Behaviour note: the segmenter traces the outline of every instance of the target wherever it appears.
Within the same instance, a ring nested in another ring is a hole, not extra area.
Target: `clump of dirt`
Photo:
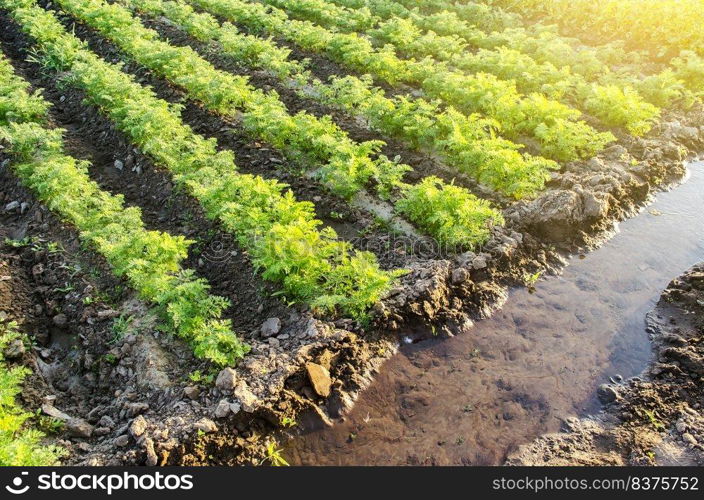
[[[598,396],[605,405],[601,413],[582,419],[568,419],[560,433],[543,436],[531,443],[523,446],[506,461],[510,465],[704,465],[704,366],[704,262],[694,267],[670,283],[656,307],[647,317],[648,330],[653,343],[654,361],[644,373],[621,384],[606,384],[599,387]]]

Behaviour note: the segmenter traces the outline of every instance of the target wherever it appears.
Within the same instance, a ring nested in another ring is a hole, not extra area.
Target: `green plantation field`
[[[533,287],[543,274],[560,270],[566,256],[602,243],[613,223],[633,214],[657,189],[684,177],[683,161],[702,150],[704,78],[703,9],[700,1],[642,1],[263,0],[0,0],[0,188],[1,232],[0,343],[0,465],[283,463],[274,433],[295,426],[299,415],[312,411],[324,420],[336,416],[324,402],[349,400],[408,331],[451,336],[502,304],[507,286]]]

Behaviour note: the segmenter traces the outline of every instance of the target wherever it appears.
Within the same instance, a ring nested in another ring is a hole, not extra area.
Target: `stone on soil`
[[[207,418],[202,418],[194,424],[195,428],[205,433],[209,433],[216,432],[218,429],[217,425],[211,420]]]
[[[281,320],[278,318],[269,318],[262,324],[261,331],[261,335],[264,339],[272,336],[278,334],[281,329]]]
[[[214,413],[217,418],[224,418],[230,413],[231,409],[230,403],[225,400],[221,400],[216,407]]]
[[[196,386],[188,386],[184,388],[184,392],[185,396],[192,400],[194,400],[198,398],[200,394],[200,389]]]
[[[129,430],[133,437],[137,438],[143,435],[147,428],[147,421],[143,416],[139,415],[132,422],[129,428]]]
[[[114,440],[113,443],[116,447],[124,447],[128,445],[129,441],[129,437],[126,435],[121,435]]]
[[[597,392],[598,399],[604,404],[610,403],[616,400],[618,396],[617,392],[613,388],[607,384],[603,384],[598,387]]]
[[[251,413],[255,411],[259,405],[258,398],[250,390],[245,382],[241,382],[237,387],[234,392],[235,397],[238,399],[242,409],[246,412]]]
[[[76,418],[70,418],[66,423],[66,430],[68,434],[72,437],[83,438],[90,438],[93,432],[93,427],[89,423],[82,419]]]
[[[219,374],[216,380],[215,384],[217,388],[223,391],[230,391],[234,389],[237,385],[238,379],[236,371],[232,368],[229,367],[222,370]]]
[[[329,396],[332,382],[331,380],[329,371],[324,367],[316,363],[308,362],[306,366],[307,375],[316,394],[325,398]]]

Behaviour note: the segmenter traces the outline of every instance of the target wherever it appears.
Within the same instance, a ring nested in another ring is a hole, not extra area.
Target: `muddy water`
[[[563,417],[585,414],[598,408],[595,392],[598,385],[617,375],[627,377],[638,374],[649,360],[650,347],[643,319],[671,279],[704,258],[704,163],[691,165],[691,177],[681,186],[662,194],[640,215],[620,224],[618,234],[599,250],[572,259],[562,276],[542,279],[533,295],[524,288],[513,290],[506,306],[491,319],[477,323],[470,331],[447,340],[433,340],[406,346],[382,368],[382,372],[362,395],[347,419],[331,428],[307,433],[287,444],[283,455],[295,465],[499,464],[516,446],[544,433],[558,430]]]

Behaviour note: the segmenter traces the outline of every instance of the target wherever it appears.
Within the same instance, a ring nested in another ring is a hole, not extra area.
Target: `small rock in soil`
[[[66,326],[67,322],[67,318],[65,314],[61,313],[56,315],[52,318],[54,325],[61,328]]]
[[[230,403],[225,400],[221,400],[216,407],[214,413],[216,418],[224,418],[229,414],[231,410]]]
[[[100,320],[116,318],[120,314],[119,312],[112,309],[108,309],[106,310],[98,311],[97,316]]]
[[[230,391],[234,389],[237,385],[238,379],[236,371],[232,368],[229,367],[222,370],[219,374],[216,380],[215,384],[218,389],[225,391]]]
[[[218,428],[217,425],[211,420],[207,418],[202,418],[194,424],[195,428],[205,433],[217,432]]]
[[[613,388],[607,384],[603,384],[598,387],[597,392],[598,399],[604,404],[610,403],[616,400],[618,396],[617,392]]]
[[[124,447],[128,445],[129,441],[129,437],[126,435],[122,435],[118,437],[113,441],[113,442],[116,447]]]
[[[149,409],[149,403],[130,403],[127,407],[127,413],[129,417],[133,417],[141,414],[145,412]]]
[[[81,442],[76,445],[76,448],[82,452],[86,452],[90,450],[90,444],[85,442]]]
[[[145,418],[140,415],[135,418],[130,425],[129,430],[133,437],[137,438],[143,435],[147,428],[147,422]]]
[[[320,396],[325,398],[329,396],[332,382],[331,380],[329,371],[324,367],[316,363],[308,362],[306,365],[307,374],[315,392]]]
[[[269,318],[262,324],[261,331],[261,337],[267,338],[277,334],[281,328],[281,320],[278,318]]]
[[[185,396],[192,400],[194,400],[198,398],[200,394],[200,389],[196,386],[188,386],[184,388],[184,392]]]
[[[72,437],[83,438],[90,438],[93,432],[93,427],[89,423],[84,420],[77,418],[70,418],[66,423],[66,430],[68,434]]]
[[[98,425],[102,427],[113,428],[114,428],[115,424],[115,423],[111,417],[107,415],[103,415],[98,422]]]
[[[255,411],[259,405],[257,397],[251,391],[245,382],[241,382],[237,387],[234,392],[235,397],[238,399],[241,406],[246,412],[251,413]]]
[[[54,407],[50,402],[42,404],[41,410],[47,415],[56,419],[61,420],[65,422],[71,420],[70,416]]]
[[[697,441],[692,434],[686,432],[682,434],[682,439],[686,442],[692,445],[696,445]]]
[[[89,422],[93,423],[97,423],[100,419],[102,415],[105,411],[105,409],[102,405],[98,405],[90,411],[87,413],[86,418]]]
[[[482,256],[476,256],[472,263],[472,267],[477,270],[486,268],[487,266],[487,261],[486,257]]]
[[[463,283],[468,279],[469,273],[463,268],[457,268],[452,271],[451,277],[451,281],[453,285],[459,285]]]
[[[158,459],[157,455],[155,451],[153,440],[147,437],[144,441],[144,445],[147,459],[146,460],[146,465],[152,467],[157,465]]]

